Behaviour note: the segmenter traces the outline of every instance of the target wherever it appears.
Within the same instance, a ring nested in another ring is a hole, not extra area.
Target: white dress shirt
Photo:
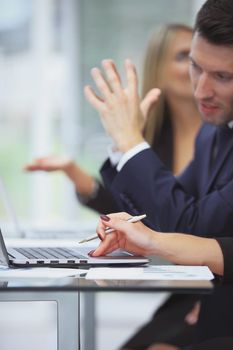
[[[125,153],[117,151],[111,145],[108,149],[108,153],[110,161],[112,165],[112,166],[116,166],[117,171],[119,172],[128,161],[129,160],[137,154],[142,151],[151,147],[150,146],[146,141],[144,141],[135,146]]]
[[[113,166],[116,166],[117,171],[119,172],[127,162],[137,154],[142,151],[151,147],[150,146],[146,141],[142,142],[132,148],[125,153],[114,150],[113,146],[108,148],[108,153],[110,161]],[[233,120],[228,123],[229,128],[233,129]]]

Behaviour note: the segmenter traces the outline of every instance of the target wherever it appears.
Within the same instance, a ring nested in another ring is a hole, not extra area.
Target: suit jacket
[[[111,192],[121,209],[135,215],[147,213],[147,224],[158,230],[184,232],[200,235],[221,236],[232,236],[233,218],[233,130],[227,127],[217,127],[205,124],[201,129],[196,140],[195,153],[193,160],[183,173],[177,178],[166,168],[152,149],[145,150],[137,154],[126,163],[120,172],[115,171],[108,159],[103,166],[101,172],[105,185]],[[219,130],[223,130],[223,135],[218,155],[214,165],[210,168],[216,134]]]
[[[224,269],[223,284],[217,284],[212,294],[207,296],[202,297],[201,311],[198,322],[197,333],[197,339],[201,341],[214,338],[223,337],[233,337],[233,297],[232,299],[233,291],[233,237],[224,238],[220,236],[217,240],[222,250],[224,261]],[[211,347],[206,347],[207,349],[211,349]],[[222,349],[225,349],[224,345]]]
[[[82,204],[93,210],[102,214],[106,214],[116,212],[118,212],[120,209],[117,204],[110,191],[107,190],[100,181],[96,179],[97,183],[98,181],[98,186],[97,193],[95,193],[94,197],[86,197],[82,195],[80,195],[76,190],[76,193],[77,197],[81,204]]]
[[[152,148],[157,154],[162,161],[167,167],[168,169],[172,169],[173,159],[173,150],[172,152],[173,144],[173,137],[171,121],[168,110],[167,115],[164,119],[161,128],[161,130],[158,136],[154,138]],[[109,190],[104,187],[102,183],[101,183],[96,179],[99,184],[98,190],[94,197],[85,197],[81,195],[77,192],[77,196],[80,202],[90,208],[102,214],[106,214],[119,211],[121,210],[121,206],[119,204],[114,198]]]

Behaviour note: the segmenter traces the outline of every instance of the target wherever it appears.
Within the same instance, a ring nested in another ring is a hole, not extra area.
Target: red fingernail
[[[100,215],[100,218],[104,221],[109,221],[110,220],[110,216],[109,218],[108,216],[103,214],[104,215]]]
[[[103,240],[102,236],[98,233],[97,234],[98,236],[101,241],[103,241]]]
[[[90,250],[92,251],[88,252],[88,255],[91,256],[92,256],[92,255],[94,252],[94,250]]]

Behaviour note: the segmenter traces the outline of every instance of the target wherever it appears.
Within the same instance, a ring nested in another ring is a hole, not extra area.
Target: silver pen
[[[131,223],[135,223],[139,221],[140,221],[146,217],[146,214],[142,214],[144,215],[134,216],[133,216],[126,220],[127,222]],[[98,235],[94,235],[96,236],[92,236],[82,240],[78,242],[80,244],[88,242],[95,239],[99,238]],[[105,231],[106,234],[107,232],[107,234],[115,231],[115,230],[111,228],[107,228]]]

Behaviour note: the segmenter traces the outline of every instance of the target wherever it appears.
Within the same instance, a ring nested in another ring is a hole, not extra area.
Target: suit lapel
[[[203,149],[202,151],[204,155],[202,158],[202,163],[201,161],[200,167],[201,171],[199,172],[200,178],[199,182],[200,186],[199,191],[199,195],[204,195],[207,191],[208,181],[209,183],[210,177],[210,170],[209,172],[210,166],[210,161],[211,159],[214,142],[215,140],[216,128],[211,128],[208,132],[208,133],[205,138],[205,142],[203,144]]]
[[[217,157],[215,161],[214,165],[210,171],[210,161],[207,165],[209,169],[205,173],[208,178],[206,182],[205,194],[206,193],[208,193],[210,189],[218,175],[224,165],[227,158],[233,147],[233,130],[229,129],[221,136],[221,137],[219,150],[217,154]],[[213,144],[214,138],[213,138],[210,149],[208,150],[209,154],[209,161],[211,158],[211,152],[213,152]]]

